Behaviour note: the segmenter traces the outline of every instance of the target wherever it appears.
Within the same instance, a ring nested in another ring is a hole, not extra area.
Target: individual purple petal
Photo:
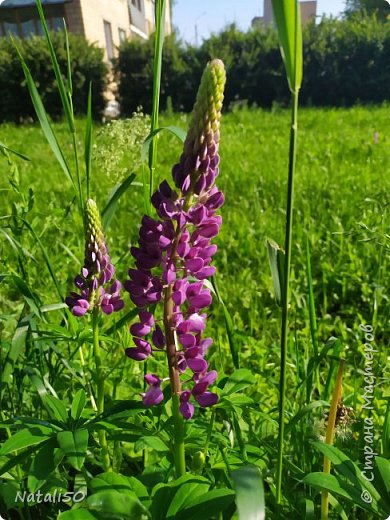
[[[147,391],[143,396],[142,400],[144,405],[148,407],[156,405],[160,403],[163,399],[163,393],[160,387],[156,385],[151,385],[149,389]]]
[[[158,348],[161,349],[165,347],[165,337],[160,326],[156,325],[155,329],[152,335],[152,340],[157,349]]]
[[[125,351],[126,356],[136,361],[142,361],[146,359],[150,354],[150,353],[143,349],[130,347],[132,348],[127,348]]]
[[[189,272],[194,274],[201,270],[204,266],[204,260],[201,258],[194,258],[186,261],[184,265],[185,265],[185,270],[186,268]]]
[[[205,392],[205,393],[195,396],[195,398],[199,405],[203,407],[207,407],[215,405],[218,401],[218,397],[217,394],[210,392]]]
[[[153,314],[147,311],[140,311],[139,314],[140,321],[141,323],[150,327],[153,327],[154,325],[154,318]]]
[[[184,403],[181,403],[179,408],[181,415],[182,413],[183,418],[187,420],[191,419],[194,413],[194,407],[191,403],[187,402],[182,402]]]
[[[149,334],[151,330],[151,327],[145,324],[141,323],[134,323],[130,328],[130,332],[133,336],[140,337],[140,338],[145,336]]]
[[[196,340],[195,336],[191,334],[186,333],[179,335],[180,344],[181,343],[185,348],[190,348],[196,345]]]
[[[208,367],[208,363],[201,357],[196,357],[194,358],[186,358],[186,361],[188,366],[192,372],[196,373],[200,373],[206,371]]]
[[[160,385],[162,381],[161,380],[156,374],[146,374],[144,377],[145,382],[149,385]]]

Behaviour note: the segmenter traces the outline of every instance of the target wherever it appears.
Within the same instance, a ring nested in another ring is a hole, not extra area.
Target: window
[[[36,34],[36,27],[33,19],[22,22],[20,25],[23,38],[27,38]]]
[[[18,24],[16,23],[4,22],[4,31],[7,36],[10,35],[19,36],[18,28]]]
[[[113,43],[112,32],[111,23],[104,21],[104,27],[106,43],[107,56],[109,60],[113,59],[114,57],[114,48]]]
[[[141,0],[131,0],[132,5],[134,5],[139,11],[143,10],[141,8]]]
[[[118,29],[119,35],[119,42],[121,43],[125,42],[127,38],[126,33],[126,31],[120,28]]]

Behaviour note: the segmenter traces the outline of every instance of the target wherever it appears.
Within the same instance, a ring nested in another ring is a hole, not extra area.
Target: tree
[[[380,20],[386,21],[390,15],[390,6],[387,0],[346,0],[346,4],[344,13],[348,17],[356,13],[365,11],[368,14],[376,14]]]

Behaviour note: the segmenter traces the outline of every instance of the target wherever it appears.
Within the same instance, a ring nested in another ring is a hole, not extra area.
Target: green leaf
[[[363,500],[361,495],[362,491],[346,482],[341,480],[333,475],[327,474],[320,472],[315,472],[307,475],[303,478],[302,482],[322,491],[323,490],[327,491],[333,494],[339,495],[353,504],[374,514],[379,514],[378,504],[373,498],[371,504]]]
[[[156,129],[149,134],[146,138],[143,145],[142,152],[142,161],[146,160],[148,156],[149,148],[152,142],[154,137],[158,134],[163,131],[167,131],[171,133],[177,137],[183,144],[186,138],[186,132],[182,129],[178,127],[174,126],[166,126],[162,127]]]
[[[153,520],[166,520],[167,512],[172,501],[178,490],[184,485],[193,483],[209,484],[208,480],[203,477],[187,474],[167,484],[162,483],[158,484],[153,488],[152,495],[152,503],[150,510]]]
[[[152,448],[156,451],[161,452],[168,452],[169,448],[159,437],[155,436],[144,436],[139,438],[135,444],[134,449],[137,452],[142,450],[146,447]]]
[[[111,193],[107,202],[102,212],[102,222],[105,229],[107,229],[109,226],[117,208],[118,201],[121,196],[125,193],[135,179],[136,175],[135,173],[132,173],[120,184],[115,187]]]
[[[236,502],[239,520],[265,520],[265,505],[263,481],[259,468],[252,466],[245,466],[233,471],[231,475],[236,493]]]
[[[361,471],[357,465],[339,449],[333,446],[320,442],[313,442],[312,444],[331,461],[336,471],[340,473],[348,479],[352,485],[363,490],[367,489],[375,500],[379,501],[381,497],[373,485],[362,476]]]
[[[68,416],[66,408],[64,404],[58,399],[54,397],[47,394],[42,397],[42,401],[44,405],[52,419],[55,419],[61,423],[66,424],[68,421]]]
[[[51,475],[62,460],[64,455],[62,451],[57,446],[57,442],[55,438],[52,438],[41,447],[33,459],[28,474],[28,490],[33,493],[39,489]]]
[[[106,490],[94,494],[87,499],[86,503],[89,510],[103,513],[110,516],[111,519],[124,520],[134,520],[142,517],[142,515],[148,515],[148,513],[133,491],[126,491],[126,493],[120,493],[114,490]]]
[[[99,518],[93,514],[85,509],[78,508],[76,509],[72,509],[72,510],[60,513],[58,517],[57,516],[58,520],[96,520]]]
[[[292,92],[297,92],[301,86],[303,70],[302,43],[302,33],[299,0],[272,0],[273,11],[281,46],[281,51],[286,70],[289,87]]]
[[[84,409],[86,402],[86,395],[84,390],[80,389],[75,396],[72,403],[71,410],[71,417],[77,421],[80,417]]]
[[[86,454],[89,436],[88,430],[84,429],[78,429],[74,431],[62,431],[57,434],[57,438],[58,444],[65,454],[70,465],[77,470],[81,470]]]
[[[285,254],[283,250],[273,241],[269,239],[267,241],[267,248],[269,261],[273,282],[275,294],[275,298],[278,306],[282,306],[284,288],[285,284],[284,280],[285,276]]]
[[[225,383],[222,392],[222,396],[229,396],[246,388],[249,386],[254,384],[255,378],[251,371],[247,369],[238,369],[233,372],[229,377]]]
[[[210,485],[209,483],[205,483],[189,482],[190,483],[185,483],[178,489],[173,498],[169,506],[166,516],[166,520],[174,520],[179,512],[186,507],[189,502],[194,499],[203,495],[208,492]]]
[[[14,467],[21,463],[32,454],[39,449],[40,445],[38,444],[39,445],[34,445],[29,448],[25,450],[21,453],[17,455],[13,454],[11,458],[0,468],[0,475],[3,475],[8,472]],[[43,442],[42,445],[44,444]]]
[[[42,443],[50,438],[49,436],[43,433],[39,427],[33,427],[35,428],[24,429],[16,433],[10,438],[4,442],[0,449],[0,456],[7,455],[14,452],[19,450],[25,448]]]
[[[305,415],[309,414],[317,408],[329,408],[330,404],[328,402],[321,400],[317,400],[319,401],[314,401],[300,409],[296,415],[289,421],[285,428],[286,433],[290,431]]]
[[[95,493],[105,490],[113,489],[119,492],[134,491],[127,477],[115,472],[106,472],[100,474],[95,477],[90,481],[89,486],[92,492]]]
[[[20,355],[24,349],[29,328],[29,318],[25,318],[19,322],[11,342],[11,345],[6,357],[1,375],[1,382],[5,384],[10,384],[10,377],[13,370],[14,365]]]
[[[185,509],[181,510],[176,516],[175,520],[196,520],[210,518],[225,510],[233,503],[235,494],[233,490],[227,489],[215,489],[199,497],[194,498],[189,501]]]
[[[221,304],[224,316],[226,332],[228,337],[230,351],[235,369],[239,369],[239,350],[235,338],[235,329],[234,325],[233,320],[225,304],[222,299],[218,289],[215,277],[213,276],[211,280],[213,285],[214,291],[220,304]]]
[[[36,316],[40,317],[40,310],[41,304],[40,300],[38,296],[28,285],[25,280],[20,277],[16,275],[4,274],[0,274],[0,282],[9,280],[12,281],[20,292],[24,299],[31,309]]]

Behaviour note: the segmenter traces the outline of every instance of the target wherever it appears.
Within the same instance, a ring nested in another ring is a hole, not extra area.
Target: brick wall
[[[85,36],[84,27],[81,9],[80,0],[72,0],[72,3],[65,3],[65,17],[67,25],[68,31],[80,35]]]

